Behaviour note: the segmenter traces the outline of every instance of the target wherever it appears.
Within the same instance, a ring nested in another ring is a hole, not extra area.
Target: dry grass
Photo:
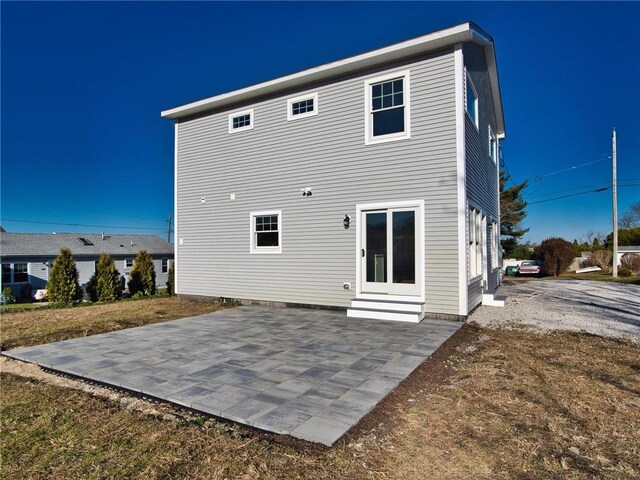
[[[124,410],[120,405],[87,394],[5,374],[2,387],[2,478],[255,478],[444,479],[521,478],[525,479],[572,478],[640,478],[640,348],[630,343],[567,333],[543,335],[520,331],[481,330],[465,327],[412,375],[366,419],[334,447],[329,449],[274,435],[263,434],[220,421],[200,419],[180,423]]]
[[[636,276],[628,277],[622,277],[620,276],[613,278],[611,273],[593,272],[589,272],[580,274],[572,273],[566,273],[558,277],[545,277],[551,279],[570,279],[589,280],[620,283],[636,285],[640,285],[640,277]]]
[[[62,309],[39,309],[17,312],[5,312],[0,315],[1,325],[1,349],[5,349],[40,344],[112,331],[185,317],[219,310],[222,305],[212,302],[174,297],[158,297],[154,298]]]

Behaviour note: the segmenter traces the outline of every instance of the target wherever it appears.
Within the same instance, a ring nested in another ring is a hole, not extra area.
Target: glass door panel
[[[374,212],[372,213],[365,213],[366,223],[366,241],[364,245],[364,258],[366,266],[366,274],[365,278],[367,283],[387,283],[387,262],[388,258],[387,253],[387,212]]]
[[[393,267],[393,283],[402,284],[416,284],[416,250],[415,211],[392,211],[392,219]]]

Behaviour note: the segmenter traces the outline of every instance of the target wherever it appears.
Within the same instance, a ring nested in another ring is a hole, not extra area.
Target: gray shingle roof
[[[66,233],[51,234],[47,233],[13,233],[1,232],[0,237],[0,253],[1,257],[18,256],[57,256],[62,248],[69,248],[74,256],[97,256],[104,252],[113,255],[125,255],[134,256],[141,250],[145,250],[152,255],[172,255],[175,247],[157,235],[104,234],[104,240],[100,234]],[[87,240],[94,245],[84,245],[80,238]]]

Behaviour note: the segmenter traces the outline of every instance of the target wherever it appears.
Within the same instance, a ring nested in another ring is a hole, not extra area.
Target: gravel
[[[535,280],[506,280],[498,291],[498,295],[507,295],[507,301],[504,308],[496,307],[480,306],[469,317],[468,322],[491,328],[526,328],[543,332],[558,330],[581,332],[612,338],[624,338],[640,344],[640,286],[615,283],[584,280]]]

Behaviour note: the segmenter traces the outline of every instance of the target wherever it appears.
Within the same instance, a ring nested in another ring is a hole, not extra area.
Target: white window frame
[[[287,121],[291,121],[309,117],[318,115],[318,93],[316,92],[307,94],[288,99],[287,102]],[[297,114],[293,114],[293,104],[299,102],[306,100],[313,100],[313,110],[309,112],[301,113]]]
[[[255,120],[254,115],[254,109],[248,109],[246,110],[234,112],[228,115],[228,129],[230,134],[253,129]],[[250,115],[250,124],[246,126],[240,127],[233,129],[233,119],[245,115]]]
[[[168,274],[168,272],[170,268],[170,259],[161,259],[161,273],[164,274]],[[166,270],[165,272],[164,266],[164,262],[166,262]]]
[[[497,159],[498,151],[497,153],[498,145],[498,140],[491,127],[489,124],[488,129],[489,156],[492,160],[495,166],[497,163]]]
[[[410,70],[402,70],[375,77],[364,80],[365,98],[364,112],[365,116],[365,145],[383,143],[387,142],[407,139],[411,138],[411,130],[410,113],[411,109],[410,100]],[[383,82],[399,78],[403,79],[404,120],[404,131],[385,135],[373,136],[373,121],[372,98],[372,85]]]
[[[483,273],[482,260],[483,262],[483,240],[484,236],[482,232],[484,221],[481,210],[470,205],[468,208],[468,269],[468,283],[472,283],[482,277]]]
[[[250,218],[250,254],[282,254],[282,233],[283,229],[282,220],[282,210],[270,210],[268,211],[262,211],[250,212],[249,216]],[[255,218],[262,216],[278,216],[278,247],[261,247],[257,246],[256,241],[257,238],[255,226]]]
[[[465,110],[467,115],[474,125],[479,132],[479,99],[477,91],[474,84],[465,68],[465,87],[464,91],[465,99]],[[468,107],[468,101],[469,101],[467,93],[469,85],[474,95],[475,111],[475,118],[472,117]]]
[[[499,268],[499,258],[498,260],[499,251],[498,247],[499,243],[499,226],[496,221],[492,220],[491,223],[491,234],[492,238],[491,239],[492,243],[491,244],[491,265],[493,271]]]
[[[13,284],[23,284],[29,283],[29,263],[27,262],[18,262],[16,263],[12,263],[11,266],[11,279]],[[26,274],[26,280],[22,281],[18,281],[15,279],[16,271],[16,265],[25,265],[27,269],[23,272],[19,272],[25,274]]]
[[[136,259],[124,259],[123,262],[125,271],[127,269],[131,269],[133,267],[134,261]],[[129,261],[131,261],[131,266],[128,266],[127,263]]]

